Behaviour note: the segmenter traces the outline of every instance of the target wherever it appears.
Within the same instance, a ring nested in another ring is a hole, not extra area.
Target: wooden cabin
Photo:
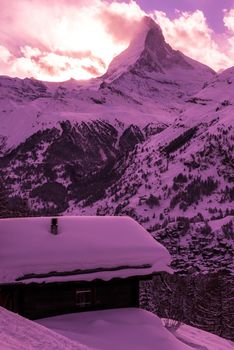
[[[170,262],[170,256],[166,249],[152,238],[150,234],[134,220],[128,217],[93,217],[24,218],[6,219],[0,219],[0,305],[31,319],[41,318],[60,314],[80,311],[129,307],[137,307],[139,302],[139,280],[150,278],[154,274],[160,271],[166,271]]]

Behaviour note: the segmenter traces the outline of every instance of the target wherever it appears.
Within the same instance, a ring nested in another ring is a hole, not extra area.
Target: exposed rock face
[[[134,149],[134,148],[138,143],[142,143],[145,139],[145,138],[142,132],[138,126],[134,125],[130,125],[123,133],[120,138],[119,143],[119,147],[121,152],[124,153],[128,152]]]
[[[47,152],[46,161],[55,166],[63,163],[78,162],[77,165],[80,169],[81,172],[89,170],[90,172],[107,159],[115,155],[116,151],[115,146],[118,134],[115,128],[103,121],[84,122],[72,125],[68,120],[61,123],[62,132],[57,139],[47,148]]]
[[[167,128],[168,126],[167,124],[163,123],[152,123],[154,122],[147,124],[144,128],[144,132],[146,136],[147,139],[150,135],[151,136],[155,135],[161,132]]]
[[[143,67],[149,72],[158,72],[163,73],[167,70],[173,68],[173,66],[179,67],[183,69],[194,69],[193,65],[187,62],[185,56],[181,52],[173,50],[165,41],[162,32],[161,28],[152,20],[150,18],[146,17],[143,21],[148,30],[147,31],[144,43],[144,48],[141,54],[136,63],[136,69],[140,69]]]

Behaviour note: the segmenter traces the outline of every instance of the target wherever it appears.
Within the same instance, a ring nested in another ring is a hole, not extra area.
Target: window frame
[[[93,297],[92,288],[91,288],[85,287],[87,288],[76,288],[75,295],[75,305],[80,308],[91,307],[93,304]]]

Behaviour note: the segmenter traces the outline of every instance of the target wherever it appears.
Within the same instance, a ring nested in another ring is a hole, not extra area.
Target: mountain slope
[[[181,117],[186,124],[191,125],[205,120],[208,122],[215,118],[220,119],[220,123],[227,125],[233,125],[234,101],[234,67],[230,67],[232,68],[227,69],[212,79],[204,85],[203,89],[199,91],[196,95],[186,101],[186,108],[184,112]]]
[[[175,258],[173,266],[180,271],[185,273],[190,267],[195,272],[214,272],[222,268],[231,272],[233,268],[232,251],[234,209],[231,204],[233,200],[233,127],[229,125],[223,125],[222,120],[200,123],[190,128],[186,127],[169,127],[160,133],[151,137],[142,144],[138,144],[128,156],[119,171],[121,175],[105,192],[103,199],[95,203],[95,206],[89,207],[84,201],[69,208],[73,213],[112,214],[118,215],[127,214],[134,217],[140,222],[158,239],[164,243]],[[204,252],[201,257],[201,248]]]

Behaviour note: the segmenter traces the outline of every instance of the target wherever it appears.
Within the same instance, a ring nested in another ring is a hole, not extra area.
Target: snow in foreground
[[[186,350],[190,349],[209,350],[234,350],[234,345],[232,342],[207,332],[183,324],[174,334],[170,332],[162,325],[162,321],[156,316],[144,310],[132,308],[126,309],[117,309],[101,311],[79,313],[53,317],[37,321],[41,324],[59,333],[88,346],[100,350]]]
[[[179,327],[179,329],[175,332],[175,336],[179,339],[187,344],[188,344],[193,348],[203,350],[233,350],[234,348],[234,343],[230,341],[213,334],[184,324]]]
[[[71,314],[53,317],[33,322],[0,307],[0,350],[111,350],[187,350],[191,349],[210,350],[234,350],[234,345],[232,342],[219,337],[210,333],[185,325],[183,325],[173,334],[163,327],[161,320],[156,316],[146,311],[134,308],[128,309],[119,309]]]
[[[125,309],[119,309],[96,311],[78,313],[70,314],[39,320],[37,322],[69,338],[80,342],[90,347],[101,350],[189,350],[191,347],[181,342],[163,326],[161,320],[156,316],[144,310],[133,308],[127,308]]]
[[[0,350],[68,350],[92,350],[84,346],[46,328],[32,321],[26,319],[18,315],[8,311],[1,307],[0,308]]]

